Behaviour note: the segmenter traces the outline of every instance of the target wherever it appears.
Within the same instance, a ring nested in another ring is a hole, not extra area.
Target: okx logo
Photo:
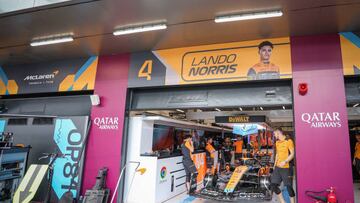
[[[164,179],[165,178],[167,174],[167,170],[166,167],[162,167],[160,173],[161,180],[162,179]]]
[[[54,178],[52,183],[52,187],[54,190],[59,200],[63,195],[63,194],[69,191],[73,194],[73,197],[76,197],[79,186],[79,166],[81,158],[81,153],[83,146],[83,142],[84,138],[81,132],[80,133],[71,119],[57,119],[56,121],[54,135],[54,140],[58,147],[61,153],[67,156],[56,159],[54,166]]]

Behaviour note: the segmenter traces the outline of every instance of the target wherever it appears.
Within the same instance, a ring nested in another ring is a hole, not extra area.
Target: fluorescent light
[[[285,110],[286,109],[285,106],[283,106],[281,107]]]
[[[144,32],[158,30],[166,29],[167,27],[167,25],[165,24],[154,24],[150,25],[146,25],[137,27],[130,27],[122,29],[115,30],[113,33],[113,35],[118,36],[118,35],[122,35],[134,33]]]
[[[243,14],[229,15],[219,16],[215,17],[215,22],[217,23],[228,22],[244,20],[257,19],[264,18],[279,17],[283,15],[283,12],[279,10],[275,11],[262,12],[254,13],[249,13]]]
[[[244,111],[243,110],[240,106],[239,109],[240,111]]]
[[[359,106],[359,103],[355,104],[352,106],[355,107]]]
[[[220,112],[221,110],[217,108],[215,108],[215,110]]]
[[[176,109],[176,111],[183,113],[184,113],[184,111],[180,109]]]
[[[61,43],[70,42],[74,40],[72,36],[63,36],[65,37],[48,38],[46,38],[35,40],[29,44],[32,46],[38,46],[54,44]]]
[[[263,107],[260,107],[261,110],[263,110]]]

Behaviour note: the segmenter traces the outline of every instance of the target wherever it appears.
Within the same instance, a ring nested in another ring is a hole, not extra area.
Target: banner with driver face
[[[131,54],[129,74],[129,87],[176,85],[225,82],[251,80],[261,80],[291,78],[292,76],[291,56],[290,45],[290,40],[287,36],[286,38],[278,38],[238,42],[179,48],[136,53]]]

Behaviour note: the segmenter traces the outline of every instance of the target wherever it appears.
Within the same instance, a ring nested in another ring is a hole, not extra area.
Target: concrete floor
[[[219,201],[209,200],[195,197],[187,195],[187,194],[184,193],[166,202],[167,203],[220,203]],[[360,183],[354,183],[354,187],[355,201],[354,203],[360,203]],[[277,198],[276,200],[275,195],[272,201],[264,202],[245,201],[238,202],[241,203],[250,203],[248,202],[257,203],[278,203]]]
[[[354,183],[354,189],[355,199],[355,203],[360,203],[360,183]]]
[[[223,203],[219,201],[205,199],[193,197],[194,196],[190,196],[184,193],[168,201],[165,202],[168,203]],[[272,201],[261,202],[247,201],[240,201],[237,203],[251,203],[249,202],[256,203],[276,203],[278,202],[274,197]]]

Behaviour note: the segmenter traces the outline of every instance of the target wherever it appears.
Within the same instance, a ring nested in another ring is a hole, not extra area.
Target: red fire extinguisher
[[[337,203],[337,197],[336,199],[335,189],[334,187],[330,187],[330,189],[328,189],[328,193],[329,192],[327,196],[327,203]]]
[[[335,189],[334,187],[330,187],[329,189],[317,192],[318,191],[306,191],[305,194],[310,197],[316,200],[315,203],[338,203],[337,200],[336,194],[335,193]],[[318,195],[324,193],[326,192],[328,193],[327,196],[320,196]]]

